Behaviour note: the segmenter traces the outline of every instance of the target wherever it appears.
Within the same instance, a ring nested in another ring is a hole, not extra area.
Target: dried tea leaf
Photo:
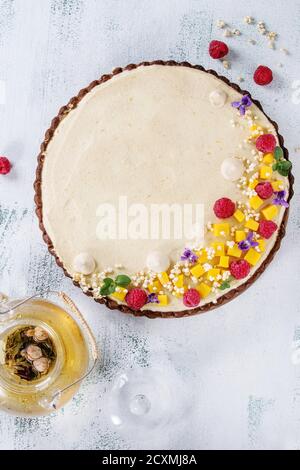
[[[56,353],[54,345],[48,334],[43,334],[43,329],[39,327],[40,333],[39,337],[41,338],[45,337],[45,340],[35,339],[33,334],[31,333],[35,331],[35,326],[26,326],[18,329],[9,334],[6,340],[4,351],[5,357],[5,365],[10,371],[22,379],[28,381],[36,380],[49,371],[50,368],[56,359]],[[37,347],[40,351],[41,356],[40,358],[49,364],[49,368],[45,371],[41,372],[34,367],[33,362],[33,358],[30,357],[29,350],[37,350]]]

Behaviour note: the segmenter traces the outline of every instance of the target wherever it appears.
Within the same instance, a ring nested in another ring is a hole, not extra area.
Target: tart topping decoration
[[[261,182],[263,183],[259,183],[255,188],[255,190],[259,197],[264,200],[271,198],[274,192],[272,185],[270,182]]]
[[[261,220],[259,226],[258,232],[260,236],[266,239],[268,239],[277,231],[278,227],[276,223],[270,220]]]
[[[216,40],[214,40],[210,42],[209,47],[209,52],[210,56],[214,59],[220,59],[224,57],[229,53],[229,49],[227,45],[224,42]]]
[[[224,197],[216,201],[213,208],[214,212],[216,216],[217,217],[221,219],[226,219],[232,217],[235,212],[236,206],[236,205],[233,201],[228,198]]]
[[[73,263],[73,267],[76,272],[86,275],[89,275],[93,273],[95,269],[96,265],[94,258],[88,253],[84,252],[79,254],[74,258]]]
[[[148,297],[147,293],[143,290],[139,288],[135,288],[135,289],[130,290],[126,296],[126,302],[129,307],[136,311],[141,309],[148,301]]]
[[[11,170],[11,164],[9,160],[5,157],[4,156],[0,156],[0,175],[4,175],[8,174]]]
[[[237,158],[227,158],[222,162],[221,169],[221,173],[224,178],[225,179],[229,181],[233,181],[233,182],[238,180],[242,177],[245,170],[245,168],[243,162]]]
[[[147,257],[146,263],[147,267],[149,270],[157,273],[165,271],[167,271],[170,265],[170,261],[169,257],[165,254],[161,252],[157,251],[152,251],[154,252],[149,253]]]
[[[200,294],[196,289],[188,289],[185,293],[183,297],[183,302],[185,306],[190,307],[195,307],[199,305],[201,299]]]
[[[232,107],[237,108],[242,116],[244,116],[246,113],[247,108],[248,108],[252,105],[252,101],[249,95],[244,95],[240,101],[235,101],[231,103]]]
[[[253,77],[256,84],[263,86],[270,84],[273,80],[273,74],[272,70],[268,67],[266,66],[260,65],[256,70]]]
[[[264,134],[260,136],[259,136],[256,141],[256,147],[258,151],[265,153],[273,153],[275,149],[276,145],[276,138],[271,134]]]
[[[248,261],[244,260],[236,260],[238,261],[233,261],[230,265],[230,272],[233,277],[238,280],[240,280],[248,276],[250,272],[250,265]]]
[[[209,96],[209,100],[212,106],[216,107],[217,108],[222,108],[226,103],[228,96],[226,92],[222,90],[218,89],[217,89],[213,91],[212,91]]]
[[[275,192],[275,197],[273,200],[273,204],[281,206],[288,208],[289,207],[289,203],[287,202],[285,198],[286,198],[286,191],[278,191],[280,192]]]

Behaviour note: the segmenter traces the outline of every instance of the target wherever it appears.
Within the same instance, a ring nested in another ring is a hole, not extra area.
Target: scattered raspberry
[[[224,57],[229,53],[229,49],[227,45],[224,42],[220,41],[214,40],[210,42],[209,47],[209,52],[210,56],[214,59],[220,59]]]
[[[271,69],[265,66],[260,65],[256,70],[254,74],[254,79],[255,83],[262,86],[270,84],[273,80],[273,74]]]
[[[274,150],[277,144],[275,136],[271,134],[266,134],[259,136],[257,140],[256,141],[256,147],[258,151],[265,153],[273,153]]]
[[[199,305],[201,298],[199,292],[195,289],[188,289],[185,293],[183,297],[183,302],[185,306],[190,307],[195,307]]]
[[[9,160],[5,157],[0,157],[0,174],[5,175],[9,173],[11,169],[11,164]]]
[[[221,198],[215,202],[213,209],[216,216],[221,219],[225,219],[231,217],[234,213],[236,208],[236,204],[231,200],[227,198]]]
[[[273,188],[270,182],[265,182],[263,183],[259,183],[255,188],[255,190],[259,197],[264,200],[269,199],[273,194],[274,193]]]
[[[128,292],[125,299],[128,306],[134,310],[139,310],[147,303],[148,297],[145,291],[139,288],[134,288]]]
[[[250,264],[245,260],[243,259],[231,262],[230,267],[230,271],[232,276],[236,279],[242,279],[246,277],[247,277],[250,272]]]
[[[277,224],[275,222],[266,220],[261,220],[259,224],[259,227],[258,232],[260,236],[266,239],[269,239],[275,233],[278,228]]]

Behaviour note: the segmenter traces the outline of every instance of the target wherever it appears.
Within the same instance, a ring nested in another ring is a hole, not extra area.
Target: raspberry
[[[255,190],[259,197],[264,200],[269,199],[273,194],[274,193],[273,188],[270,182],[265,182],[263,183],[259,183],[255,188]]]
[[[227,45],[224,42],[220,41],[214,40],[210,42],[209,47],[209,52],[210,56],[214,59],[220,59],[224,57],[228,54],[229,50]]]
[[[145,291],[139,288],[134,288],[128,292],[125,299],[128,306],[134,310],[139,310],[147,303],[148,297]]]
[[[0,157],[0,174],[5,175],[9,173],[11,169],[11,164],[9,160],[5,157]]]
[[[257,140],[256,141],[256,147],[258,151],[265,153],[273,153],[274,150],[277,144],[275,136],[271,134],[266,134],[259,136]]]
[[[216,216],[221,219],[225,219],[230,217],[234,214],[236,206],[234,202],[231,200],[227,198],[221,198],[215,202],[213,209]]]
[[[271,69],[265,66],[260,65],[256,70],[254,74],[254,79],[255,83],[262,86],[270,84],[273,80],[273,74]]]
[[[275,222],[266,220],[261,220],[259,224],[259,227],[258,232],[260,236],[266,239],[269,239],[275,233],[278,228],[277,224]]]
[[[232,276],[236,279],[242,279],[246,277],[247,277],[250,272],[250,264],[245,260],[243,259],[231,262],[230,267],[230,271]]]
[[[185,293],[183,297],[183,302],[185,306],[190,307],[195,307],[199,305],[201,298],[199,292],[195,289],[188,289]]]

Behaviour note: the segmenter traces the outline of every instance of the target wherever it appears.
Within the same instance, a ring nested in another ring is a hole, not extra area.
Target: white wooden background
[[[293,82],[300,79],[299,47],[300,41],[300,0],[254,0],[69,0],[0,0],[0,153],[8,156],[15,167],[9,176],[0,176],[0,291],[17,296],[28,294],[44,288],[63,288],[75,299],[93,327],[103,354],[102,361],[96,373],[83,387],[75,399],[62,411],[53,416],[40,419],[28,419],[0,414],[0,449],[126,449],[130,448],[201,449],[300,449],[300,365],[293,365],[291,359],[292,349],[300,345],[300,270],[299,266],[300,226],[299,189],[296,181],[296,195],[292,205],[288,234],[276,259],[258,282],[238,299],[210,314],[179,320],[159,320],[137,319],[106,310],[81,294],[62,274],[42,241],[33,209],[33,183],[38,149],[45,130],[60,106],[90,81],[120,65],[159,58],[185,60],[215,68],[234,81],[240,74],[246,78],[245,85],[264,105],[267,112],[279,122],[294,164],[294,174],[300,177],[300,105],[293,93]],[[136,436],[121,436],[110,427],[106,409],[110,386],[115,375],[125,367],[137,365],[150,367],[159,361],[175,369],[186,385],[186,399],[190,404],[183,417],[165,431],[143,441]],[[211,60],[207,53],[208,41],[223,37],[215,25],[218,18],[229,21],[232,26],[240,28],[243,34],[228,41],[232,48],[232,70],[224,71],[222,65]],[[242,24],[245,14],[266,22],[269,28],[279,33],[278,49],[274,52],[266,46],[266,40],[257,34],[255,27]],[[252,70],[260,63],[272,66],[276,78],[272,86],[264,88],[256,86],[251,79]],[[291,53],[286,55],[279,51],[279,47],[286,47]],[[254,46],[247,42],[250,37],[259,42]]]

